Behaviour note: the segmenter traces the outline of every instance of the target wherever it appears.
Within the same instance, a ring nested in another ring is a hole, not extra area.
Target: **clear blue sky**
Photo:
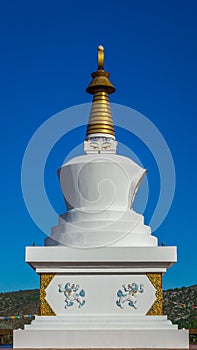
[[[197,284],[196,261],[197,238],[196,231],[196,200],[197,194],[196,177],[197,167],[196,163],[197,91],[197,23],[196,18],[197,2],[176,0],[104,1],[20,1],[1,2],[0,17],[0,40],[1,128],[1,209],[1,266],[0,291],[39,288],[39,279],[35,273],[24,261],[25,246],[31,245],[35,240],[38,246],[43,244],[45,236],[36,226],[26,210],[21,191],[20,178],[23,155],[29,140],[38,127],[51,116],[65,108],[91,101],[91,96],[86,94],[85,89],[90,81],[90,73],[96,69],[96,51],[99,44],[105,46],[106,58],[106,69],[111,72],[112,80],[118,91],[111,97],[111,101],[136,109],[150,119],[162,133],[170,148],[175,163],[177,180],[175,197],[169,214],[159,229],[155,232],[160,242],[164,241],[168,245],[178,245],[179,262],[170,269],[164,278],[164,289]],[[64,212],[64,206],[55,172],[71,146],[61,141],[51,154],[46,168],[47,174],[46,187],[58,213]],[[144,151],[144,147],[133,137],[117,130],[117,136],[140,157],[145,167],[149,169],[151,200],[145,212],[146,223],[150,219],[153,208],[156,204],[155,185],[158,181],[155,164],[149,153]],[[82,129],[74,135],[82,143],[85,130]]]

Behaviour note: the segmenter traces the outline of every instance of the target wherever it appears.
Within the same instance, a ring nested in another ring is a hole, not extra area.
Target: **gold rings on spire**
[[[109,99],[108,95],[115,92],[115,88],[112,84],[109,79],[110,74],[104,71],[104,48],[100,45],[98,48],[98,70],[92,73],[92,81],[89,85],[86,90],[89,93],[94,95],[90,115],[86,135],[86,139],[90,135],[98,134],[102,134],[109,135],[114,137],[115,136],[113,123]]]
[[[114,127],[112,117],[109,100],[108,93],[106,92],[96,92],[94,95],[91,109],[90,116],[87,129],[87,135],[98,133],[102,133],[109,134],[114,136]]]

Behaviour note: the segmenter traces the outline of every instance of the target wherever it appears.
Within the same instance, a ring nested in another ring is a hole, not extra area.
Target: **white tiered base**
[[[53,278],[45,290],[46,294],[46,299],[56,316],[38,316],[30,325],[26,325],[24,330],[14,330],[14,348],[53,348],[57,349],[102,348],[159,349],[189,349],[188,331],[179,329],[168,320],[166,316],[145,316],[156,298],[155,288],[146,274],[165,273],[166,269],[176,261],[176,247],[109,247],[89,249],[77,249],[61,246],[57,247],[26,247],[26,260],[39,274],[54,274]],[[76,303],[71,307],[65,307],[65,297],[63,292],[59,290],[59,285],[64,285],[68,282],[78,284],[85,290],[85,304],[80,308]],[[137,308],[131,307],[126,302],[121,309],[117,303],[117,293],[119,289],[123,290],[123,284],[129,284],[134,282],[143,287],[145,291],[137,294]]]
[[[172,325],[166,316],[140,316],[136,317],[126,316],[121,317],[97,316],[78,316],[65,317],[61,316],[51,316],[47,317],[39,316],[33,321],[31,325],[26,325],[24,331],[18,330],[14,332],[14,347],[17,348],[103,348],[151,348],[188,349],[188,331],[184,330],[178,330],[176,325]]]

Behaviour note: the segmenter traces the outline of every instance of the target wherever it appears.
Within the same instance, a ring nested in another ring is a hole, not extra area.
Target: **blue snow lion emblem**
[[[124,292],[122,290],[118,290],[117,294],[118,300],[116,301],[116,305],[122,309],[124,308],[125,301],[126,303],[127,301],[129,306],[135,308],[133,309],[137,309],[136,302],[137,304],[137,294],[139,293],[143,293],[144,291],[144,285],[142,284],[138,285],[137,283],[131,283],[133,284],[123,285],[122,285]]]
[[[79,292],[80,287],[79,284],[72,284],[69,282],[67,282],[64,287],[62,284],[60,284],[58,285],[59,289],[59,292],[63,292],[66,298],[65,299],[65,304],[66,302],[65,308],[72,306],[73,306],[75,301],[79,304],[79,308],[81,308],[85,303],[84,296],[85,298],[85,292],[82,288]]]

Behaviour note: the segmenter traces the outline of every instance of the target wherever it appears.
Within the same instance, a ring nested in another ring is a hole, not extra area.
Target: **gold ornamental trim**
[[[114,132],[113,129],[109,130],[110,129],[100,128],[102,129],[96,128],[98,129],[88,129],[88,131],[87,136],[100,133],[105,134],[108,136],[109,135],[110,135],[114,136]]]
[[[55,274],[40,274],[40,315],[43,316],[56,316],[55,312],[53,310],[46,300],[46,289],[52,280],[54,278]]]
[[[106,125],[109,125],[113,127],[113,124],[109,118],[104,116],[100,116],[100,118],[96,116],[95,117],[93,116],[90,124],[89,125],[91,126],[97,124],[95,123],[100,124],[101,120],[103,125],[102,126],[102,127]]]
[[[155,294],[157,299],[156,300],[147,313],[147,315],[162,315],[163,313],[163,307],[162,300],[163,302],[162,289],[162,273],[148,273],[146,274],[150,281],[152,283],[156,290],[156,294]]]
[[[95,131],[99,130],[100,133],[100,130],[104,129],[105,131],[105,132],[110,130],[110,131],[114,130],[113,126],[109,125],[110,124],[102,125],[102,126],[94,124],[90,124],[89,126],[88,124],[88,130],[92,131],[93,130],[97,130]]]

